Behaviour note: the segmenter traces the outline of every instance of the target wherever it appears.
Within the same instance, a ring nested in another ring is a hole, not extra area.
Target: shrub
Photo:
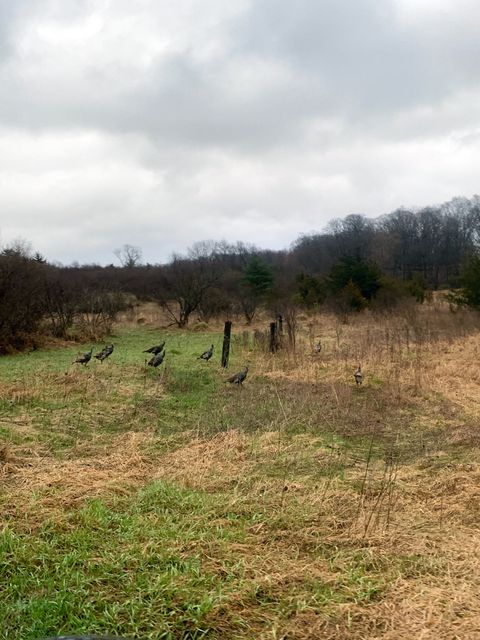
[[[40,261],[33,259],[16,249],[5,249],[0,255],[0,353],[4,353],[10,348],[21,348],[28,343],[30,335],[37,331],[44,312],[44,293],[43,289],[44,275],[44,266]]]
[[[296,279],[297,291],[295,297],[298,302],[308,307],[312,307],[324,303],[327,295],[327,288],[325,282],[318,278],[305,273],[299,273]]]

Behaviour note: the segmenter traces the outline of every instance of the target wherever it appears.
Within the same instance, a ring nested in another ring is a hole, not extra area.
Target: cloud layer
[[[299,233],[321,228],[332,217],[360,211],[372,217],[401,206],[431,204],[478,191],[477,170],[480,158],[479,5],[473,0],[297,0],[178,0],[175,4],[164,0],[0,0],[0,231],[3,242],[22,236],[52,260],[112,262],[114,249],[126,242],[140,246],[149,261],[160,261],[197,240],[211,238],[248,241],[273,249],[288,245]]]

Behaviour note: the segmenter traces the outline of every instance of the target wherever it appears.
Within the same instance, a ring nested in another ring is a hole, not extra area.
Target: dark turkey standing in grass
[[[111,345],[106,345],[99,353],[95,354],[95,358],[102,362],[112,354],[114,349],[114,344],[109,344]]]
[[[79,363],[85,365],[87,365],[90,360],[91,360],[93,351],[93,346],[89,351],[84,353],[76,359],[73,363]]]
[[[210,348],[202,353],[198,358],[199,359],[203,359],[208,362],[213,355],[214,349],[214,345],[212,344]]]
[[[160,344],[161,345],[157,345],[150,347],[150,348],[143,351],[143,353],[150,353],[156,355],[161,353],[165,345],[165,341]]]
[[[165,356],[165,350],[161,353],[156,354],[149,360],[148,365],[156,368],[157,367],[162,364],[163,361]]]
[[[359,363],[357,371],[354,374],[354,376],[357,386],[361,385],[363,381],[363,373],[362,373],[360,364]]]
[[[242,385],[243,381],[246,379],[248,371],[248,366],[244,366],[246,367],[241,371],[233,375],[224,382],[227,382],[233,384]]]

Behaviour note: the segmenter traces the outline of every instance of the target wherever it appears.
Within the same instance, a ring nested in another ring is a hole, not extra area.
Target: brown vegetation
[[[231,595],[210,623],[220,637],[311,639],[415,638],[466,639],[480,638],[480,559],[480,493],[478,369],[478,316],[469,310],[453,314],[438,301],[419,309],[407,306],[389,315],[358,314],[342,325],[334,315],[307,316],[300,320],[295,349],[286,347],[273,356],[239,340],[236,348],[252,361],[252,374],[242,391],[220,388],[207,414],[211,429],[203,423],[163,439],[160,448],[154,431],[136,422],[137,413],[120,405],[112,409],[133,428],[105,439],[101,433],[79,441],[61,461],[37,443],[12,445],[0,450],[0,474],[4,487],[3,508],[5,516],[31,531],[53,512],[59,518],[87,498],[122,494],[159,477],[222,497],[227,508],[241,515],[256,512],[263,514],[242,543],[231,544],[229,556],[237,561],[242,575],[236,597]],[[77,372],[49,378],[50,385],[80,396],[86,380]],[[40,387],[2,384],[2,396],[20,404],[40,394]],[[204,564],[214,572],[224,571],[223,551],[212,546],[203,550]],[[264,603],[291,600],[299,603],[294,614],[284,619]],[[92,372],[89,392],[100,400],[109,391]],[[130,399],[142,380],[117,386],[119,395]],[[232,413],[235,428],[214,431],[227,411]],[[356,388],[352,375],[359,361],[365,374],[364,386]],[[20,425],[29,421],[28,411],[17,417]],[[323,347],[319,354],[311,348],[319,339]],[[92,408],[84,407],[92,422],[96,419]],[[151,395],[156,402],[162,392],[157,389]],[[55,420],[69,420],[61,411]],[[219,515],[218,526],[229,526]],[[243,621],[244,632],[236,625],[239,618]],[[262,317],[252,329],[262,327]],[[150,318],[145,308],[141,317]]]

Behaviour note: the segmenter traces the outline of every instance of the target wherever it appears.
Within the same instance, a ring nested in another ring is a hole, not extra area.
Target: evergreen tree
[[[247,323],[250,324],[256,313],[258,306],[273,289],[274,280],[273,269],[256,255],[252,255],[244,271],[241,281],[240,294],[239,298],[240,306],[245,316]]]
[[[353,286],[365,300],[369,301],[374,297],[381,285],[381,281],[382,275],[379,268],[375,263],[364,260],[359,257],[347,256],[340,259],[332,268],[327,280],[330,291],[334,294],[338,294],[348,287]]]
[[[475,308],[480,309],[480,254],[473,254],[462,267],[460,278],[461,289],[458,295],[453,296],[455,302],[468,305]]]
[[[274,281],[274,276],[272,268],[259,257],[254,255],[251,258],[245,269],[243,277],[243,282],[254,296],[254,297],[259,298],[263,297],[272,289]]]

